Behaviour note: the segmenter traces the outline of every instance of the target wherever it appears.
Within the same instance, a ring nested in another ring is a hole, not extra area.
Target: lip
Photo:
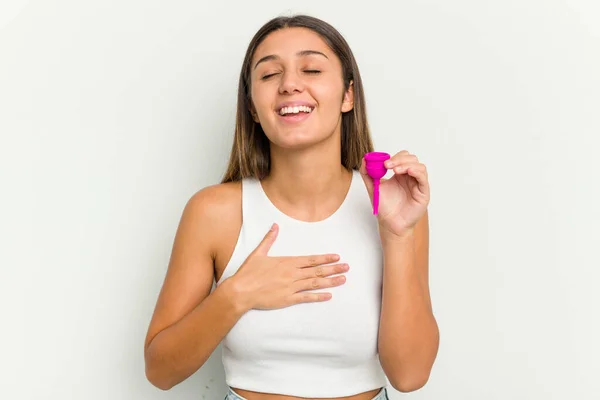
[[[309,102],[305,101],[288,101],[280,103],[276,106],[275,111],[277,113],[279,113],[282,108],[287,107],[307,106],[314,110],[315,106],[314,103]]]
[[[284,116],[283,116],[278,113],[277,114],[279,120],[287,124],[295,124],[300,123],[308,119],[313,114],[311,113],[307,113],[301,112],[297,114],[288,114]]]

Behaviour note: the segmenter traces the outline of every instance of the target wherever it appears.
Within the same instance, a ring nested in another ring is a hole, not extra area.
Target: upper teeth
[[[309,113],[312,111],[312,108],[307,106],[296,106],[294,107],[284,107],[279,111],[280,115],[291,114],[291,113],[296,114],[300,112],[304,112]]]

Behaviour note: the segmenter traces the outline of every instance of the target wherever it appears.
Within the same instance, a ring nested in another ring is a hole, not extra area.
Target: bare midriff
[[[251,391],[241,390],[243,389],[232,388],[232,390],[240,396],[248,400],[371,400],[379,393],[381,389],[377,389],[365,392],[350,396],[343,397],[327,398],[308,398],[274,394],[263,393]]]

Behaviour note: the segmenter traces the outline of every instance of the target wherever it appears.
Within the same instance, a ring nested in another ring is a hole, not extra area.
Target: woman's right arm
[[[224,221],[235,223],[236,217],[241,225],[241,210],[232,209],[235,205],[235,188],[213,186],[202,190],[195,194],[185,206],[175,238],[168,269],[147,334],[144,349],[147,379],[156,387],[167,390],[188,378],[205,363],[217,346],[246,310],[227,280],[222,283],[211,293],[214,276],[214,242],[219,239],[218,229],[225,216],[234,221]],[[235,210],[240,215],[235,217]]]

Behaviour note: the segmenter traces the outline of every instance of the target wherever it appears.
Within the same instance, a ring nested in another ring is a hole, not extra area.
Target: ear
[[[344,95],[341,111],[343,112],[347,112],[353,109],[354,103],[354,94],[353,81],[352,82],[351,80],[348,88]]]

